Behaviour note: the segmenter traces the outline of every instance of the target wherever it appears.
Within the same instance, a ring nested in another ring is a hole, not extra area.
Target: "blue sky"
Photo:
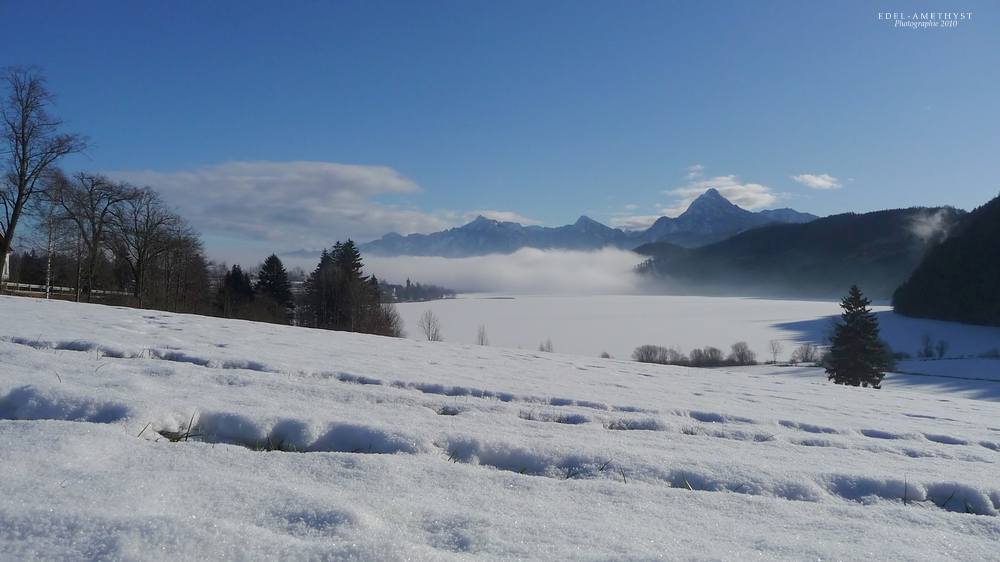
[[[94,142],[89,153],[62,161],[66,171],[96,171],[157,189],[201,232],[214,257],[241,249],[262,253],[325,247],[348,236],[362,242],[389,232],[428,232],[466,223],[478,214],[552,226],[570,223],[583,214],[613,226],[641,228],[661,214],[676,215],[699,193],[712,186],[746,209],[789,207],[819,215],[946,204],[970,210],[1000,193],[1000,4],[979,1],[807,2],[466,1],[400,2],[61,2],[12,0],[0,3],[0,64],[41,64],[59,101],[53,112]],[[884,9],[911,19],[914,13],[970,13],[953,27],[916,29],[885,19]]]

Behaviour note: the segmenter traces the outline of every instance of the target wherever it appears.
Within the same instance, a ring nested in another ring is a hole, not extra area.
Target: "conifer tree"
[[[226,273],[217,295],[216,305],[224,317],[229,318],[239,317],[248,304],[254,300],[254,290],[248,273],[244,272],[238,264],[232,266],[232,270]]]
[[[290,311],[295,308],[291,286],[287,273],[281,261],[276,255],[272,254],[261,264],[257,276],[257,281],[254,287],[255,301],[254,313],[251,319],[283,324],[289,324],[292,318]]]
[[[383,304],[377,278],[363,276],[361,255],[351,239],[344,243],[337,242],[331,251],[324,250],[317,267],[305,282],[305,296],[301,316],[303,325],[327,329],[360,332],[401,337],[405,335],[401,318],[390,303]]]
[[[341,244],[338,240],[334,247],[333,257],[341,271],[345,273],[349,278],[353,280],[361,278],[363,264],[360,253],[352,239],[348,239],[345,243]]]
[[[257,296],[267,296],[286,308],[294,308],[290,282],[286,271],[280,259],[272,253],[263,263],[259,271],[255,289]]]
[[[835,325],[826,370],[829,379],[838,384],[879,388],[887,365],[885,357],[885,351],[879,339],[879,329],[877,319],[868,308],[871,301],[863,296],[858,285],[853,285],[841,302],[842,310],[841,321]]]

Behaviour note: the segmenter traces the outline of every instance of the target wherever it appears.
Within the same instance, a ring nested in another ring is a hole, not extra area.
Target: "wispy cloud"
[[[747,210],[753,210],[771,205],[778,200],[778,196],[773,193],[769,187],[760,184],[748,183],[741,183],[735,175],[727,175],[689,183],[688,186],[663,192],[681,199],[663,211],[665,215],[675,217],[683,213],[694,200],[708,190],[714,188],[724,197],[733,203]]]
[[[697,164],[686,168],[689,173],[685,177],[686,180],[692,180],[703,176],[703,171],[707,168],[703,165]]]
[[[770,188],[761,184],[739,182],[736,175],[720,176],[708,179],[691,179],[701,175],[700,171],[706,169],[701,164],[687,168],[692,171],[685,177],[690,181],[686,186],[661,192],[678,199],[667,205],[655,204],[655,215],[633,215],[629,213],[618,213],[608,221],[610,226],[627,230],[642,230],[649,227],[662,216],[676,217],[685,212],[692,202],[707,191],[714,188],[724,197],[733,203],[747,210],[753,210],[772,205],[781,197],[772,192]],[[634,210],[636,206],[628,206],[627,210]]]
[[[614,217],[609,220],[609,226],[626,230],[644,230],[650,227],[658,219],[663,215],[645,215],[643,216],[622,216]]]
[[[948,235],[947,211],[942,209],[934,213],[925,212],[915,215],[911,222],[909,229],[913,235],[920,239],[925,244],[932,242],[939,242]]]
[[[814,175],[810,174],[802,174],[804,175],[792,176],[792,179],[812,189],[821,189],[821,190],[842,188],[842,184],[835,178],[827,174]]]
[[[106,172],[109,177],[142,186],[151,185],[196,228],[210,238],[266,246],[275,251],[299,248],[316,249],[327,247],[339,239],[352,238],[361,242],[380,237],[390,231],[406,234],[417,232],[428,233],[464,224],[480,214],[499,220],[511,220],[529,225],[536,222],[509,212],[485,210],[462,213],[444,210],[425,212],[415,208],[381,203],[373,200],[374,196],[414,194],[422,191],[419,185],[389,167],[300,161],[290,162],[253,161],[249,162],[231,162],[183,172],[128,171]]]

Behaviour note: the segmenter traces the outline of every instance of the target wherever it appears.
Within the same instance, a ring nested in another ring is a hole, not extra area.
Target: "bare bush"
[[[791,358],[791,362],[814,363],[819,362],[820,354],[818,346],[810,343],[806,343],[801,345],[793,351]]]
[[[375,321],[377,326],[371,333],[393,337],[405,338],[407,335],[402,317],[391,303],[379,303]]]
[[[726,360],[737,365],[751,365],[756,364],[756,355],[749,347],[745,341],[741,341],[731,345],[731,353]]]
[[[719,349],[711,346],[707,346],[702,349],[696,349],[691,351],[690,356],[690,365],[697,367],[712,367],[721,365],[725,358],[724,353]]]
[[[950,346],[950,341],[941,339],[935,347],[935,352],[936,350],[938,358],[943,358],[945,354],[948,350]]]
[[[633,351],[632,358],[634,361],[648,363],[666,364],[666,358],[667,348],[661,346],[651,345],[648,344],[639,346]]]
[[[632,355],[633,360],[640,362],[677,365],[688,365],[688,358],[682,353],[673,348],[651,345],[644,345],[635,349]]]

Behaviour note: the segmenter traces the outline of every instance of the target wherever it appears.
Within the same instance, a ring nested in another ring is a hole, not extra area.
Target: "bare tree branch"
[[[49,115],[47,109],[54,101],[52,95],[45,86],[46,81],[38,66],[26,67],[5,67],[0,70],[0,81],[7,87],[8,96],[0,102],[0,125],[4,129],[0,133],[0,164],[3,168],[3,181],[0,187],[0,204],[3,208],[0,225],[0,262],[4,261],[10,250],[13,237],[25,206],[39,188],[39,181],[47,169],[63,156],[84,150],[87,145],[87,139],[76,134],[62,134],[57,131],[65,122]]]

